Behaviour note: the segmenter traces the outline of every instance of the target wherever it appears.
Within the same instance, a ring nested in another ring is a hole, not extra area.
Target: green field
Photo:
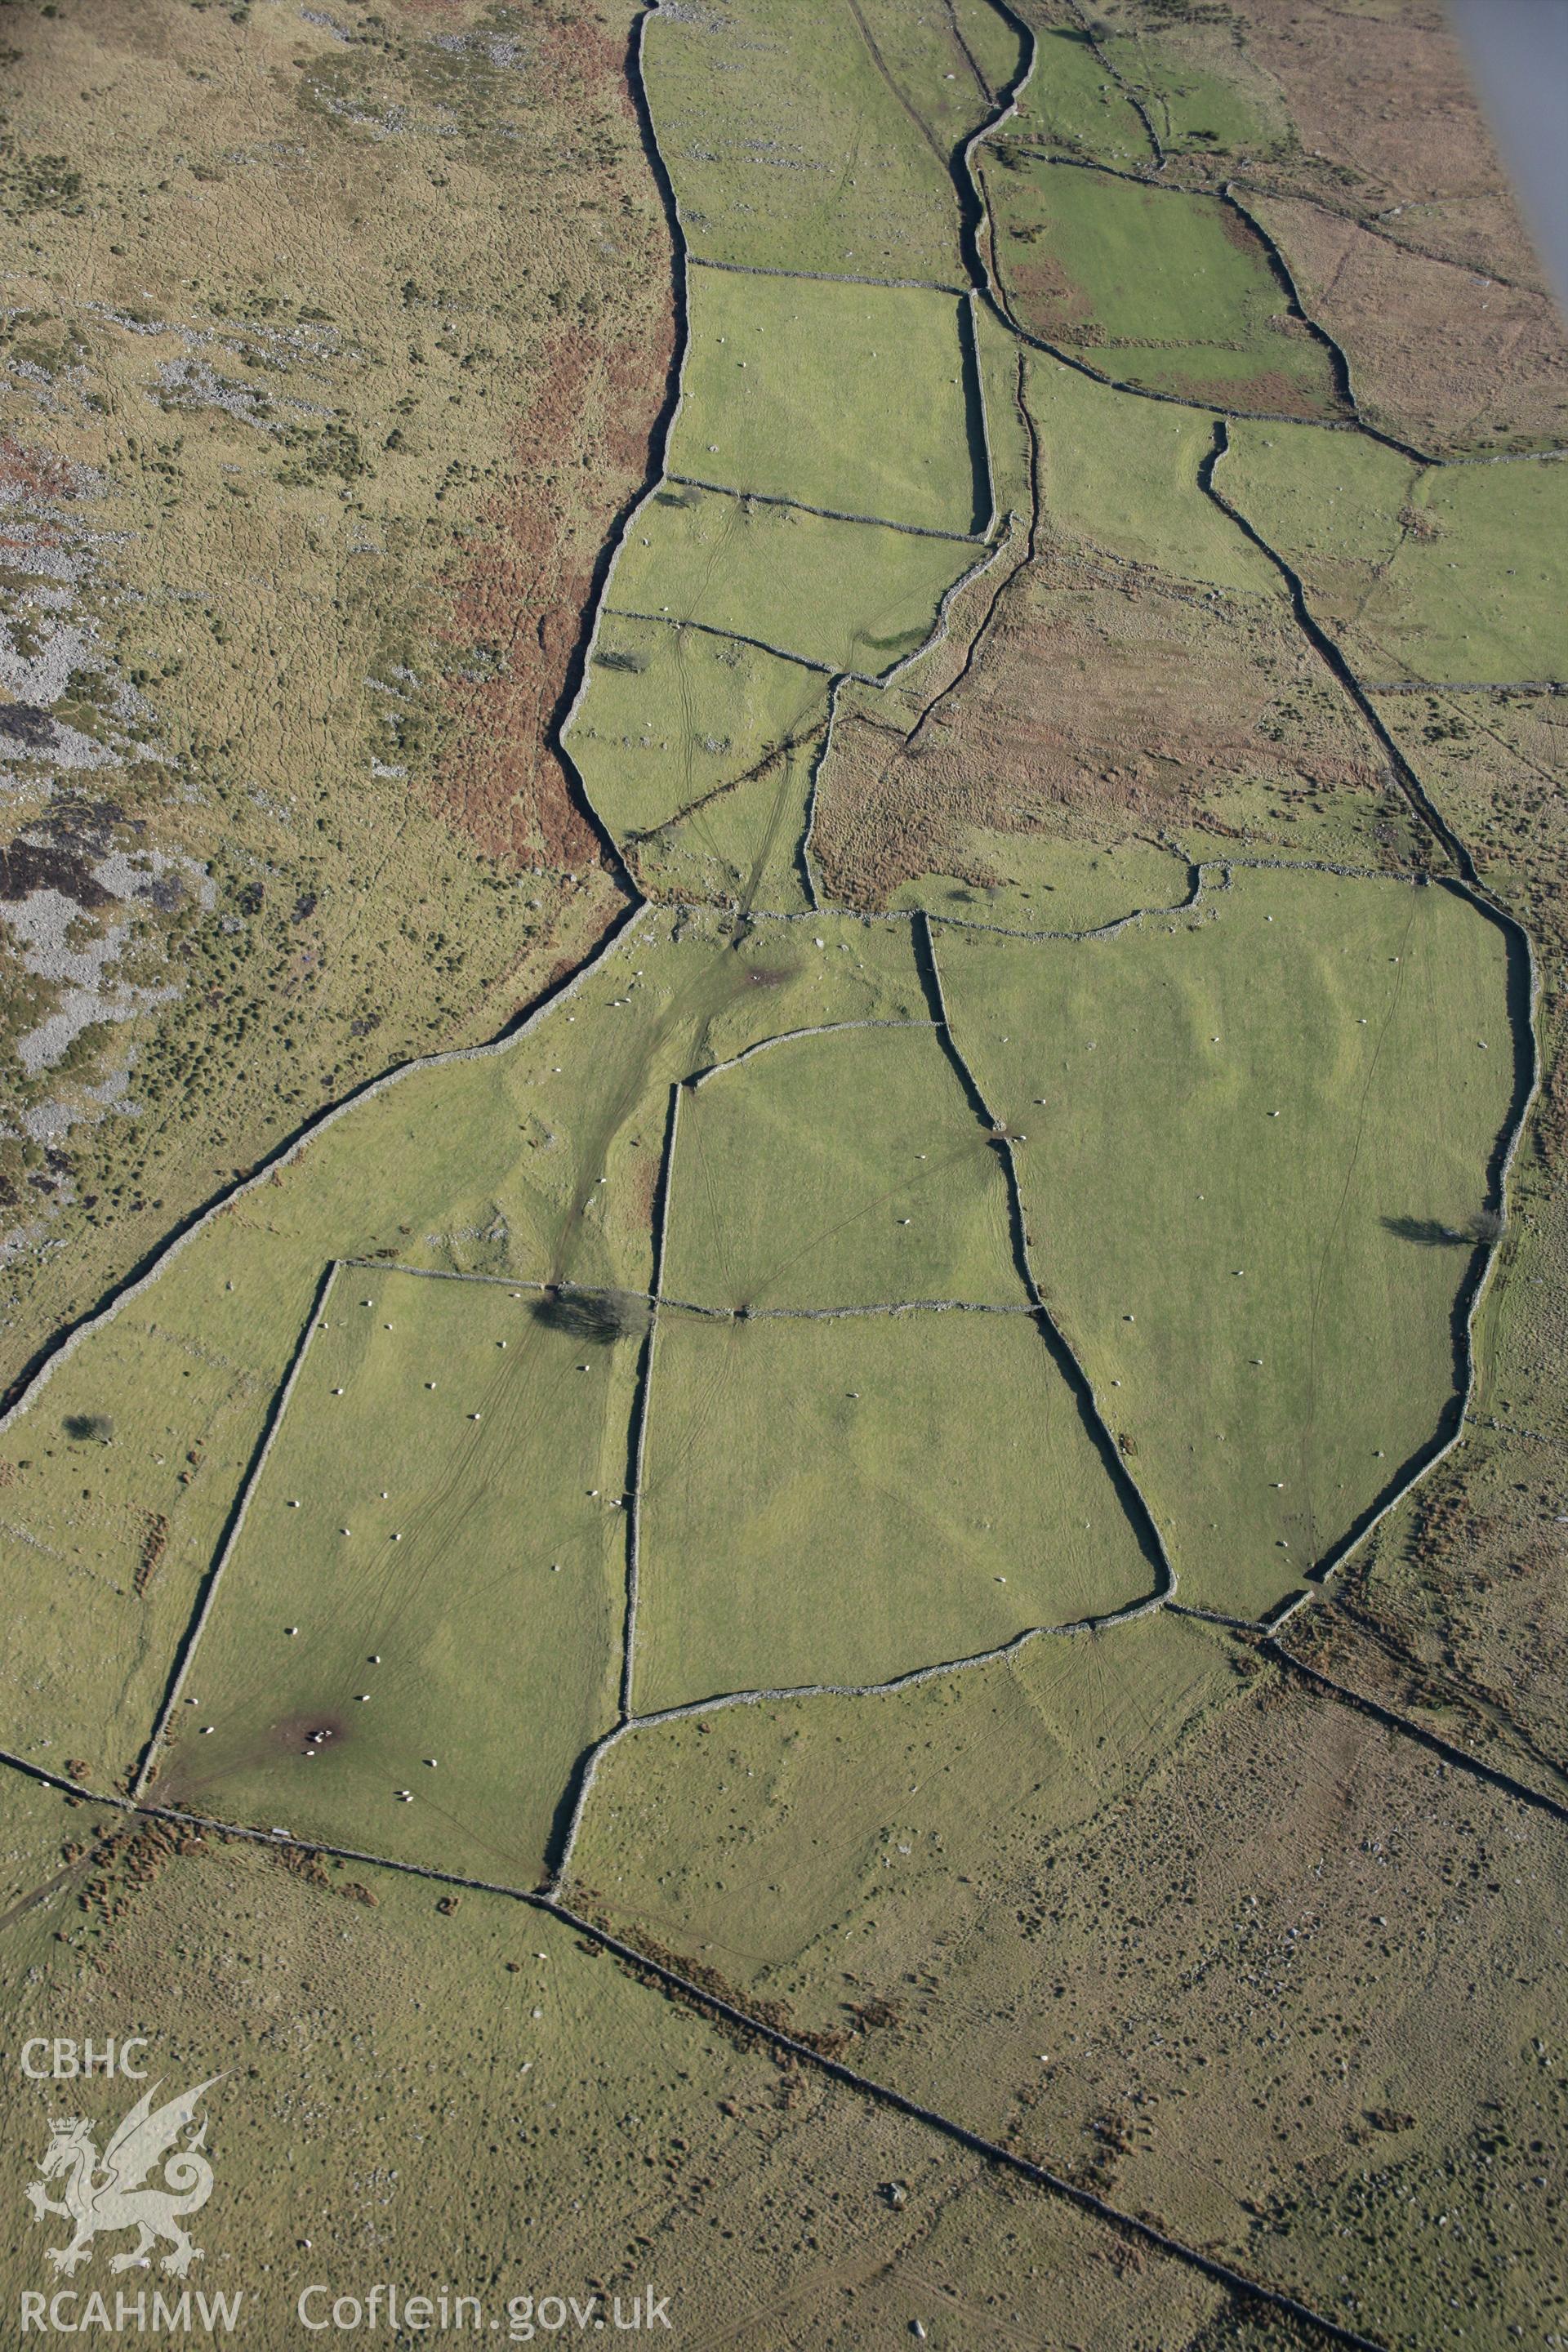
[[[6,1438],[0,1566],[28,1603],[7,1622],[0,1696],[0,1742],[47,1760],[79,1759],[106,1784],[132,1766],[154,1718],[167,1674],[325,1267],[332,1258],[378,1255],[436,1269],[647,1289],[652,1281],[654,1201],[671,1082],[781,1030],[834,1020],[926,1017],[907,925],[871,926],[824,913],[809,930],[774,925],[737,942],[719,919],[647,911],[576,990],[504,1050],[420,1070],[350,1110],[167,1259],[149,1287],[68,1355]],[[80,1416],[110,1423],[109,1443],[67,1433]]]
[[[640,886],[651,898],[722,904],[786,913],[808,911],[804,854],[813,782],[824,739],[822,733],[789,744],[758,772],[633,845],[628,854]]]
[[[1030,1316],[955,1313],[734,1323],[668,1312],[661,1316],[654,1359],[643,1507],[636,1705],[642,1713],[733,1688],[876,1681],[999,1643],[1033,1624],[1058,1624],[1119,1609],[1148,1593],[1153,1579],[1074,1401]]]
[[[1251,62],[1226,19],[1205,19],[1194,8],[1191,25],[1180,21],[1189,11],[1167,11],[1152,40],[1136,30],[1127,35],[1113,19],[1103,45],[1108,62],[1148,108],[1167,153],[1221,156],[1237,151],[1258,152],[1289,128],[1274,78]]]
[[[1317,614],[1347,641],[1365,677],[1476,682],[1568,680],[1568,467],[1553,460],[1456,466],[1425,471],[1367,440],[1243,423],[1232,428],[1232,450],[1216,470],[1216,487],[1300,572]]]
[[[1198,468],[1213,445],[1213,419],[1194,410],[1129,398],[1044,355],[1034,354],[1026,373],[1026,396],[1041,437],[1044,512],[1052,523],[1090,543],[1186,579],[1278,593],[1278,578],[1269,563],[1198,488]],[[1349,443],[1349,436],[1335,436],[1335,452]]]
[[[934,1030],[929,1027],[847,1031],[783,1042],[719,1073],[682,1096],[663,1286],[668,1295],[707,1306],[825,1306],[955,1298],[1021,1304],[1020,1276],[1012,1258],[1004,1165],[968,1103]]]
[[[1453,1303],[1476,1254],[1460,1237],[1488,1206],[1487,1161],[1510,1108],[1515,1074],[1502,934],[1458,897],[1436,887],[1240,870],[1199,918],[1148,924],[1109,943],[1026,945],[941,929],[938,950],[954,1032],[993,1108],[1028,1139],[1017,1148],[1037,1279],[1098,1392],[1173,1553],[1185,1599],[1252,1616],[1287,1591],[1403,1473],[1436,1430],[1455,1391]]]
[[[298,1835],[527,1885],[542,1875],[552,1821],[577,1756],[613,1722],[622,1600],[630,1349],[593,1345],[541,1319],[538,1296],[485,1283],[343,1266],[333,1280],[189,1671],[156,1782],[161,1800],[225,1820],[283,1825]]]
[[[1334,387],[1325,352],[1300,322],[1289,319],[1288,296],[1272,271],[1264,244],[1235,208],[1215,198],[1136,184],[1125,178],[1074,166],[1014,158],[1014,168],[990,169],[985,183],[997,216],[999,268],[1013,309],[1022,325],[1048,341],[1078,347],[1088,364],[1120,381],[1236,407],[1300,415],[1336,414]]]
[[[826,718],[827,682],[819,672],[730,639],[653,621],[628,618],[613,610],[601,620],[589,682],[565,738],[590,800],[605,825],[621,844],[660,829],[715,794],[729,794],[784,745],[809,739]]]
[[[809,39],[792,0],[741,0],[722,15],[657,12],[649,18],[642,45],[646,82],[688,239],[698,256],[755,267],[963,284],[948,153],[955,132],[933,128],[932,84],[964,68],[962,52],[951,37],[935,37],[947,56],[938,69],[931,41],[917,42],[912,60],[898,59],[901,11],[889,0],[867,0],[855,11],[839,0],[811,16]],[[976,127],[989,109],[968,79],[968,128]],[[908,81],[910,62],[921,79]]]
[[[1152,160],[1151,143],[1136,110],[1104,66],[1081,26],[1062,23],[1038,28],[1036,62],[1016,116],[994,144],[998,159],[1004,152],[1003,142],[1040,143],[1058,151],[1127,165],[1145,164]]]
[[[671,473],[847,513],[961,534],[984,526],[991,505],[981,450],[970,448],[963,305],[957,298],[920,289],[847,285],[694,268],[689,278],[689,335],[682,377],[682,400],[665,460]]]
[[[900,887],[890,899],[894,908],[920,908],[959,923],[973,923],[1018,931],[1077,932],[1117,921],[1141,908],[1170,907],[1186,899],[1192,882],[1184,862],[1138,841],[1105,845],[1033,833],[1005,833],[973,825],[966,835],[964,871],[979,866],[994,873],[995,878],[980,885],[931,874]]]
[[[613,590],[616,606],[731,633],[826,668],[880,674],[920,646],[931,631],[942,594],[979,557],[973,546],[878,526],[827,519],[797,509],[752,502],[731,495],[701,492],[678,506],[648,506],[616,569]]]
[[[57,1375],[47,1398],[10,1432],[5,1453],[10,1471],[0,1511],[0,1564],[8,1590],[26,1601],[7,1612],[0,1648],[0,1741],[49,1769],[78,1759],[102,1786],[132,1769],[152,1727],[168,1668],[189,1620],[201,1571],[211,1560],[290,1342],[309,1309],[313,1282],[307,1269],[279,1265],[251,1292],[262,1312],[240,1318],[219,1275],[177,1302],[168,1283],[153,1318],[131,1306]],[[68,1435],[67,1423],[108,1413],[113,1431],[110,1444]]]

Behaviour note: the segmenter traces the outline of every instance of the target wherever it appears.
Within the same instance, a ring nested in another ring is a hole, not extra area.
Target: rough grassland
[[[986,517],[988,488],[971,459],[966,413],[962,305],[955,298],[920,289],[829,284],[697,268],[689,278],[689,337],[682,373],[683,399],[666,459],[672,473],[846,512],[963,534]]]
[[[1367,441],[1281,426],[1242,424],[1232,430],[1232,450],[1216,470],[1216,487],[1300,573],[1318,616],[1343,636],[1363,677],[1498,683],[1568,679],[1568,467],[1553,459],[1425,471]]]
[[[1087,363],[1119,380],[1239,408],[1301,415],[1332,415],[1337,406],[1326,352],[1289,311],[1261,241],[1235,211],[1216,199],[1134,184],[1124,178],[1003,152],[1003,169],[987,169],[985,184],[997,215],[999,268],[1013,308],[1022,326],[1048,341],[1079,346]]]
[[[1392,781],[1373,732],[1277,596],[1215,597],[1168,573],[1131,564],[1054,532],[1033,564],[1005,583],[967,672],[923,725],[904,700],[888,709],[872,690],[841,691],[830,751],[820,775],[812,844],[826,885],[835,898],[868,908],[915,903],[955,917],[1026,930],[1072,931],[1186,896],[1185,860],[1244,852],[1388,870],[1428,866],[1435,845]]]
[[[688,1091],[681,1105],[664,1287],[669,1295],[705,1305],[816,1307],[941,1298],[1023,1303],[1019,1276],[1011,1254],[1005,1169],[994,1145],[982,1130],[933,1029],[854,1031],[779,1044]]]
[[[733,944],[715,919],[684,919],[675,945],[670,916],[649,911],[571,996],[506,1051],[416,1074],[356,1108],[210,1223],[115,1320],[87,1339],[5,1437],[0,1565],[27,1603],[6,1630],[0,1744],[83,1759],[107,1782],[132,1764],[153,1720],[176,1647],[327,1264],[355,1255],[533,1281],[557,1278],[646,1291],[652,1278],[654,1204],[672,1081],[780,1029],[840,1019],[926,1016],[906,926],[873,928],[831,916]],[[108,1418],[111,1442],[68,1433],[79,1415]]]
[[[1003,1642],[1030,1625],[1061,1623],[1122,1607],[1151,1590],[1152,1577],[1074,1400],[1030,1317],[958,1314],[730,1323],[666,1312],[654,1355],[644,1507],[636,1706],[640,1713],[738,1687],[875,1681]]]
[[[1284,100],[1287,135],[1247,153],[1247,185],[1305,197],[1376,230],[1397,251],[1434,254],[1471,270],[1545,290],[1542,272],[1481,109],[1464,52],[1444,12],[1343,6],[1341,0],[1227,0],[1227,16],[1208,28],[1183,28],[1183,42],[1204,42],[1211,67],[1235,80],[1238,68]]]
[[[886,690],[846,687],[818,784],[812,846],[826,888],[836,899],[871,908],[910,902],[1025,929],[1070,929],[1181,897],[1183,885],[1154,880],[1160,847],[1210,857],[1235,850],[1403,871],[1430,863],[1433,842],[1392,782],[1377,740],[1290,610],[1277,570],[1198,487],[1214,425],[1180,408],[1128,399],[1037,355],[1025,368],[1021,385],[1039,428],[1035,554],[1026,562],[1016,530],[993,567],[952,602],[948,640],[914,662]],[[1112,857],[1138,859],[1150,880],[1115,902]],[[1017,380],[993,383],[990,415],[1010,425],[1017,415]],[[1010,448],[1005,497],[1016,508],[1028,498]]]
[[[857,2202],[836,2241],[894,2264],[957,2188],[958,2165],[927,2132],[804,2081],[786,2107],[771,2069],[592,1951],[553,1920],[500,1898],[448,1891],[376,1868],[331,1865],[209,1839],[179,1846],[156,1831],[136,1837],[103,1815],[69,1811],[50,1793],[26,1823],[15,1810],[6,1892],[26,1904],[5,1928],[7,2047],[52,2027],[63,2005],[99,2036],[138,2029],[153,2038],[154,2062],[180,2084],[223,2074],[206,2105],[216,2182],[199,2231],[205,2253],[192,2286],[246,2294],[239,2327],[270,2345],[297,2335],[300,2288],[335,2269],[341,2248],[369,2242],[412,2278],[486,2294],[492,2315],[550,2279],[599,2278],[627,2305],[651,2279],[683,2324],[710,2329],[733,2315],[737,2293],[763,2308],[773,2292],[810,2297],[821,2252],[796,2246],[784,2182],[792,2171],[872,2167],[912,2184],[906,2212]],[[0,2271],[7,2295],[40,2283],[40,2248],[60,2238],[37,2222],[22,2196],[60,2103],[54,2084],[36,2084],[16,2100],[1,2180]],[[507,2252],[493,2281],[479,2236]],[[476,2216],[476,2161],[486,2164],[484,2221]],[[79,2102],[100,2121],[117,2093]]]
[[[1435,1434],[1455,1390],[1453,1302],[1475,1259],[1464,1234],[1488,1207],[1487,1162],[1510,1109],[1514,1078],[1502,934],[1458,898],[1438,888],[1240,869],[1198,919],[1147,927],[1108,944],[1022,946],[942,930],[938,946],[954,1032],[994,1110],[1029,1139],[1018,1153],[1037,1277],[1120,1433],[1193,1601],[1252,1616],[1298,1582]]]
[[[906,112],[900,92],[862,30],[886,16],[896,30],[899,11],[870,6],[855,11],[840,0],[814,12],[808,41],[791,0],[743,0],[723,11],[659,12],[649,21],[643,47],[648,96],[690,247],[701,257],[756,267],[964,284],[952,192],[942,145]],[[971,128],[985,111],[976,93]],[[952,42],[953,68],[963,60]]]
[[[1021,2292],[1054,2340],[1090,2342],[1110,2327],[1121,2352],[1168,2352],[1173,2314],[1186,2337],[1223,2306],[1219,2293],[1175,2264],[1152,2261],[1128,2274],[1115,2242],[1093,2221],[976,2167],[964,2151],[800,2068],[783,2073],[547,1918],[503,1899],[239,1845],[127,1834],[101,1813],[69,1811],[53,1793],[15,1800],[6,1824],[4,2035],[9,2050],[69,2015],[98,2038],[140,2029],[181,2084],[223,2074],[207,2104],[216,2185],[201,2223],[206,2252],[194,2284],[247,2294],[240,2326],[270,2345],[298,2335],[297,2295],[309,2281],[336,2277],[342,2247],[374,2245],[376,2273],[484,2294],[488,2312],[548,2340],[521,2299],[560,2279],[583,2297],[592,2278],[627,2308],[651,2284],[680,2336],[708,2342],[744,2326],[747,2352],[783,2352],[805,2340],[842,2352],[895,2338],[921,2313],[936,2352],[973,2344],[968,2298]],[[60,2095],[49,2082],[23,2085],[0,2162],[0,2282],[7,2297],[38,2285],[45,2231],[23,2200]],[[802,2227],[801,2182],[837,2184]],[[110,2104],[98,2088],[79,2103],[101,2120]],[[965,2305],[931,2281],[962,2276]]]
[[[749,637],[825,667],[879,674],[920,646],[930,633],[943,593],[976,558],[977,551],[965,545],[861,523],[850,523],[721,494],[698,493],[690,504],[645,508],[645,531],[635,534],[616,572],[614,593],[616,604]]]
[[[537,1297],[492,1286],[344,1267],[331,1289],[190,1672],[157,1786],[161,1799],[213,1815],[525,1885],[541,1876],[551,1823],[575,1758],[613,1720],[626,1528],[618,1500],[626,1475],[630,1351],[595,1344],[540,1319]]]
[[[621,843],[638,842],[714,794],[728,794],[784,745],[809,737],[826,716],[826,682],[820,673],[732,640],[613,613],[602,620],[590,681],[569,733],[570,747],[597,814]],[[680,493],[658,493],[654,504],[676,502]]]
[[[1375,698],[1380,717],[1414,766],[1436,805],[1468,845],[1486,887],[1529,927],[1537,946],[1555,965],[1568,950],[1568,807],[1557,782],[1563,730],[1562,698],[1549,691],[1463,695],[1436,690],[1385,692]],[[1556,1150],[1555,1119],[1549,1149]]]
[[[389,0],[372,10],[102,0],[84,10],[8,9],[0,58],[6,147],[0,205],[14,268],[0,338],[0,494],[5,509],[2,765],[11,780],[0,836],[12,873],[0,910],[0,1034],[15,1090],[0,1151],[0,1391],[58,1321],[90,1305],[185,1214],[317,1108],[412,1052],[493,1035],[560,964],[588,953],[619,898],[546,738],[605,531],[643,478],[671,340],[668,236],[623,75],[631,0],[579,26],[486,0]]]
[[[1013,1822],[1038,1846],[1127,1796],[1161,1767],[1190,1721],[1229,1696],[1236,1678],[1226,1654],[1197,1630],[1161,1612],[1101,1641],[1039,1639],[1009,1658],[879,1696],[784,1701],[640,1728],[605,1758],[574,1857],[573,1881],[593,1888],[614,1916],[653,1916],[659,1934],[684,1949],[700,1948],[748,1990],[810,1985],[814,2006],[828,1992],[820,1958],[830,1937],[848,1947],[841,2002],[859,1981],[891,1988],[894,1951],[915,1957],[922,1930],[906,1919],[947,1904],[953,1945],[963,1946],[984,1899],[977,1825]]]
[[[1093,1643],[1035,1643],[1016,1661],[882,1699],[760,1707],[637,1733],[607,1759],[579,1862],[608,1915],[711,1959],[750,1991],[847,2039],[853,2063],[1405,2352],[1523,2340],[1568,2299],[1556,2147],[1566,2107],[1553,2024],[1563,1925],[1559,1830],[1350,1712],[1300,1691],[1222,1638],[1162,1616]],[[1121,2346],[1117,2329],[1068,2340]]]
[[[1438,455],[1536,447],[1560,441],[1568,424],[1568,347],[1554,303],[1532,286],[1506,283],[1440,258],[1402,250],[1384,235],[1307,201],[1281,199],[1258,205],[1258,216],[1282,248],[1308,313],[1332,333],[1349,358],[1360,412],[1367,421]]]

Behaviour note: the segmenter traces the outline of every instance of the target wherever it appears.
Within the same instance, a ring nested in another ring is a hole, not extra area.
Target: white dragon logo
[[[96,2233],[133,2229],[140,2233],[135,2248],[111,2257],[110,2269],[118,2273],[147,2263],[150,2249],[161,2239],[172,2247],[161,2267],[181,2278],[201,2256],[181,2222],[205,2204],[213,2187],[213,2168],[202,2153],[207,2123],[205,2116],[182,2147],[175,2145],[193,2122],[195,2106],[221,2075],[202,2083],[151,2113],[155,2083],[121,2120],[100,2159],[89,2119],[78,2116],[51,2117],[49,2142],[40,2163],[40,2176],[25,2191],[37,2219],[58,2213],[74,2223],[74,2235],[67,2245],[46,2249],[46,2257],[57,2274],[71,2275],[89,2256]],[[62,2200],[48,2198],[44,2183],[63,2173],[66,2177]],[[141,2185],[165,2151],[162,2188]]]

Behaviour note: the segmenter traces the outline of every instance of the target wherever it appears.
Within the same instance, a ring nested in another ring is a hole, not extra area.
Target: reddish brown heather
[[[454,592],[447,635],[454,644],[495,647],[500,665],[495,675],[453,679],[449,691],[458,738],[437,772],[438,806],[485,854],[517,865],[582,866],[599,860],[599,845],[547,735],[588,614],[596,560],[617,514],[645,479],[673,343],[673,322],[667,313],[644,322],[633,339],[612,350],[587,330],[562,330],[547,349],[544,379],[516,430],[514,472],[481,520],[489,533]]]

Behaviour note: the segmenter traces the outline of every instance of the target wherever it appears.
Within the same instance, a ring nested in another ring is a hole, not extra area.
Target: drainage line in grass
[[[966,533],[896,520],[884,517],[832,509],[783,494],[771,493],[669,471],[662,478],[681,486],[742,502],[773,506],[858,526],[975,546],[989,545],[989,533],[978,527]]]
[[[624,847],[632,851],[705,811],[708,807],[750,782],[759,782],[776,763],[784,761],[811,740],[815,730],[804,734],[787,736],[784,740],[764,753],[751,768],[709,789],[652,826],[628,832],[624,838]]]
[[[626,1586],[619,1704],[623,1722],[631,1718],[639,1577],[642,1505],[652,1375],[657,1344],[659,1303],[668,1241],[673,1170],[682,1087],[678,1081],[671,1086],[655,1210],[652,1292],[637,1387],[630,1446],[630,1489],[627,1500]]]
[[[679,631],[690,630],[744,645],[783,661],[796,665],[829,677],[834,675],[832,665],[732,629],[683,616],[679,618],[664,614],[647,614],[630,608],[605,606],[606,617],[627,619]]]
[[[966,289],[944,282],[909,278],[887,279],[847,273],[835,273],[738,262],[720,259],[688,251],[688,266],[731,273],[754,275],[795,280],[862,286],[896,290],[927,290],[957,298]]]
[[[826,723],[812,760],[804,824],[795,856],[809,908],[815,912],[822,908],[824,900],[813,856],[821,781],[832,747],[840,695],[847,678],[841,674],[834,677],[828,690]]]

